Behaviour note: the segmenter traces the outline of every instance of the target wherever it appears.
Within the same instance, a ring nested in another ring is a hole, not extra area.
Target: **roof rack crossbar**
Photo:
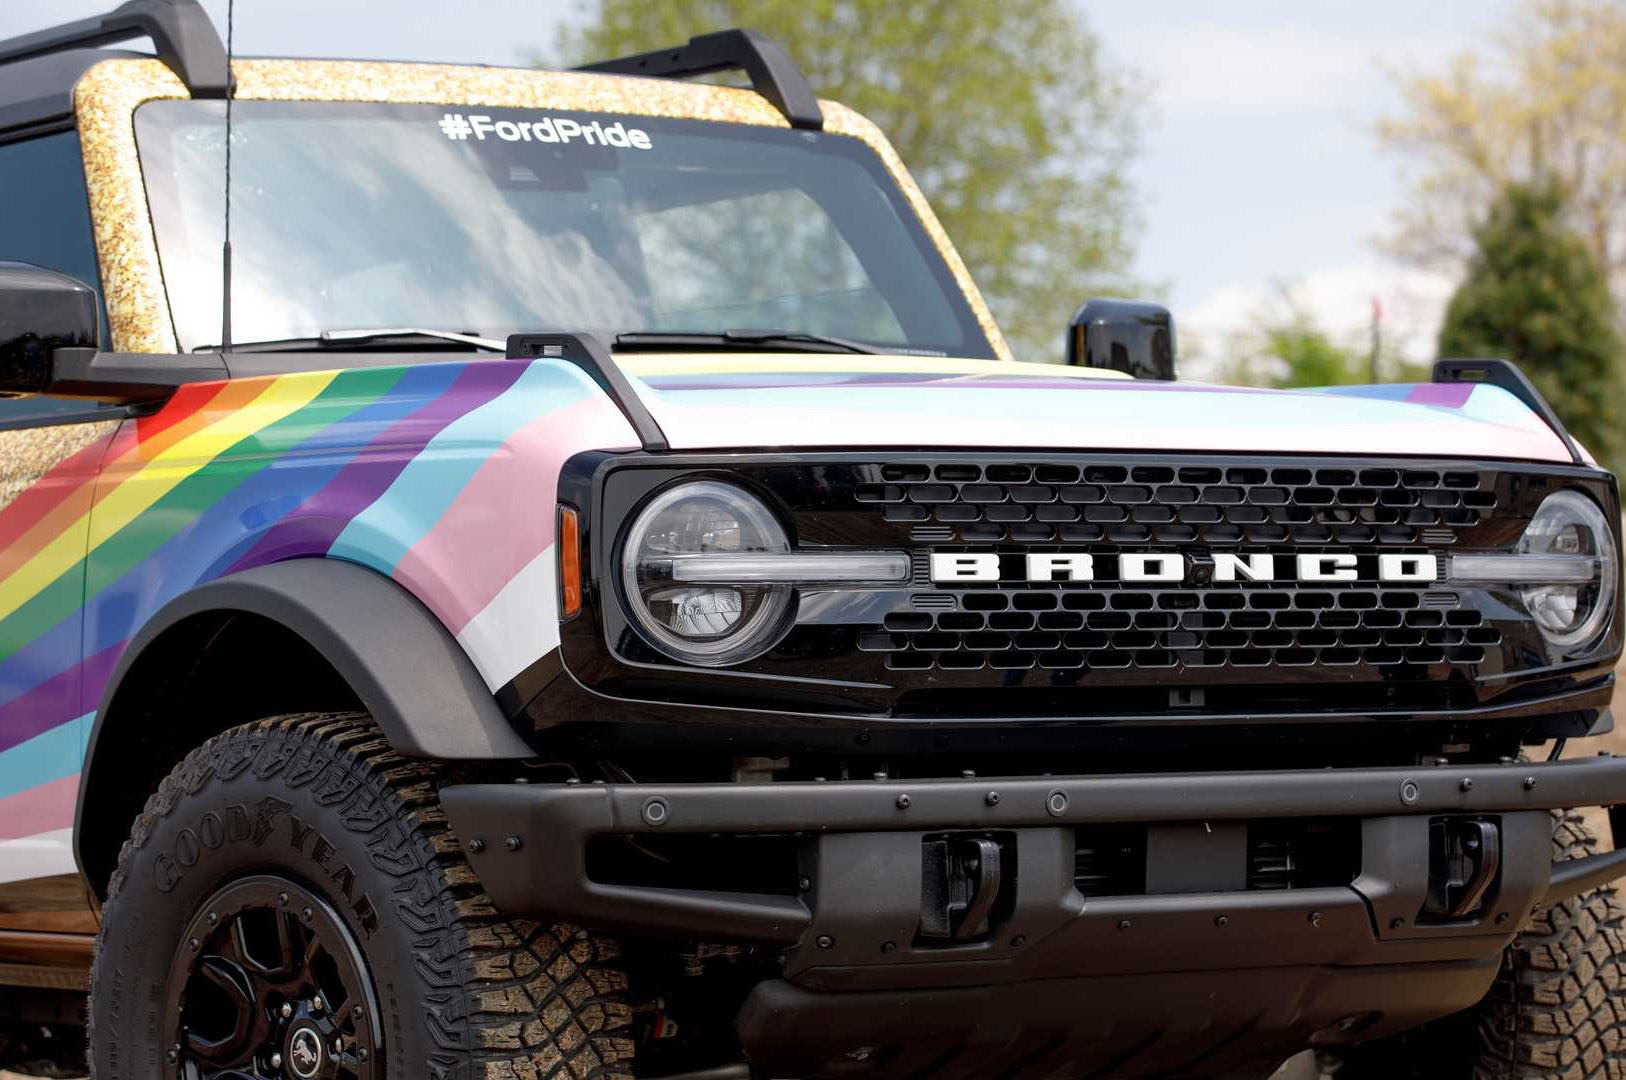
[[[225,98],[230,78],[224,46],[206,12],[196,0],[129,0],[112,11],[6,40],[0,40],[0,64],[81,48],[90,48],[144,37],[152,39],[158,57],[179,76],[194,98]]]
[[[578,71],[681,79],[728,70],[742,70],[749,78],[753,89],[773,103],[795,129],[821,130],[824,122],[821,108],[804,73],[781,46],[760,32],[747,29],[732,29],[693,37],[684,45],[583,65]]]

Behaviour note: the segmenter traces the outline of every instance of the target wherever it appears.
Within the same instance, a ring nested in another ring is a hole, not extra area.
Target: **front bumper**
[[[1146,1068],[1173,1067],[1163,1056],[1234,1030],[1236,1054],[1367,1038],[1465,1008],[1485,993],[1507,943],[1536,907],[1626,875],[1626,852],[1552,864],[1548,809],[1626,803],[1626,758],[1602,757],[1569,761],[1433,767],[1000,779],[742,784],[459,785],[440,792],[452,825],[499,910],[652,937],[744,941],[782,953],[782,977],[759,985],[738,1020],[752,1062],[813,1076],[838,1074],[832,1045],[860,1054],[864,1076],[906,1075],[913,1048],[941,1041],[943,1031],[983,1032],[965,1046],[972,1059],[992,1042],[1013,1053],[1027,1042],[1097,1061],[1154,1032],[1190,1027],[1196,1043],[1160,1036]],[[588,852],[597,837],[788,835],[800,846],[801,887],[795,894],[656,887],[593,879]],[[1250,821],[1345,819],[1358,831],[1358,870],[1346,885],[1251,891],[1226,861],[1244,857],[1222,840]],[[946,942],[922,937],[923,843],[944,833],[1000,838],[1010,879],[988,932],[972,941]],[[1431,822],[1465,816],[1496,822],[1502,859],[1481,908],[1460,919],[1427,919]],[[1085,897],[1074,884],[1078,830],[1102,823],[1134,823],[1176,840],[1148,847],[1147,887],[1136,895]],[[1100,1001],[1099,1014],[1075,1007],[1083,1000]],[[1057,1014],[1058,995],[1076,1005]]]

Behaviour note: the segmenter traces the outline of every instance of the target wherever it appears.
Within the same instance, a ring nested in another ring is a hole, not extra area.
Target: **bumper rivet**
[[[658,826],[663,824],[669,819],[670,811],[668,804],[662,799],[657,797],[647,800],[642,809],[642,817],[646,824],[653,826]]]
[[[1397,930],[1403,928],[1405,925],[1405,919],[1401,917],[1396,917],[1391,919],[1389,925],[1390,929]]]
[[[1066,814],[1069,802],[1068,797],[1065,792],[1057,790],[1050,793],[1046,804],[1047,812],[1054,817],[1061,817]]]
[[[1220,915],[1215,918],[1214,925],[1219,928],[1225,928],[1228,924],[1228,917],[1224,915]]]
[[[1410,778],[1403,780],[1400,789],[1400,798],[1403,804],[1410,805],[1416,804],[1420,797],[1420,791],[1416,782]]]
[[[470,840],[468,846],[470,853],[479,854],[485,850],[485,843],[483,839],[477,837]]]
[[[985,804],[991,807],[998,805],[1000,801],[1000,794],[996,791],[989,791],[985,797]]]
[[[1313,911],[1309,914],[1308,919],[1312,927],[1319,928],[1323,920],[1323,913],[1319,911]]]
[[[1026,936],[1020,934],[1013,937],[1010,944],[1014,948],[1021,948],[1025,946],[1027,942]]]
[[[514,852],[520,850],[523,844],[521,837],[515,835],[511,835],[505,838],[505,846],[509,852]]]
[[[1459,789],[1464,793],[1471,791],[1474,785],[1472,779],[1468,777],[1464,777],[1459,784]]]
[[[883,954],[889,954],[895,951],[897,947],[896,942],[888,940],[882,943],[880,949]]]
[[[1509,914],[1506,912],[1499,912],[1495,917],[1495,922],[1497,925],[1501,925],[1507,922],[1509,918]]]
[[[1535,777],[1531,776],[1526,776],[1523,781],[1523,786],[1525,790],[1533,790],[1536,786],[1537,782]]]
[[[1118,930],[1123,931],[1130,929],[1132,925],[1130,919],[1123,919],[1118,922],[1117,927]]]
[[[908,809],[911,804],[911,797],[906,793],[900,793],[895,800],[896,805],[898,809]]]
[[[832,936],[827,935],[820,935],[816,940],[817,947],[822,950],[827,950],[833,947],[835,942]]]

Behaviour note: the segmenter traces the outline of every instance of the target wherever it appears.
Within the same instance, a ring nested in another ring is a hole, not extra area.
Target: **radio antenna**
[[[221,351],[229,351],[232,346],[232,321],[231,176],[233,101],[235,94],[235,81],[232,67],[235,0],[228,0],[226,51],[227,71],[225,99],[226,103],[224,191],[224,234],[222,254],[223,266]]]

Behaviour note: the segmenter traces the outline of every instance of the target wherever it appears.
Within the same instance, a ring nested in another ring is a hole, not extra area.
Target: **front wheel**
[[[613,942],[571,927],[510,920],[496,913],[458,850],[439,807],[433,766],[399,758],[365,716],[321,714],[283,717],[234,728],[193,752],[165,779],[135,824],[110,885],[92,976],[89,1037],[92,1072],[97,1078],[364,1080],[630,1077],[632,1053],[624,978]]]

